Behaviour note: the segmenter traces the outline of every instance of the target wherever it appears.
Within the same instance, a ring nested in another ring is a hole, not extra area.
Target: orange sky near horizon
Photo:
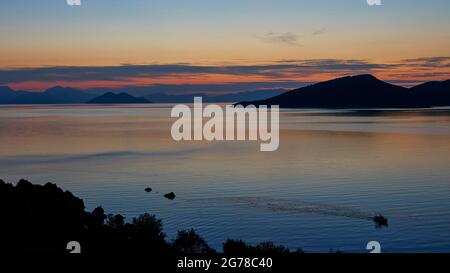
[[[308,82],[312,83],[329,80],[334,78],[365,73],[364,71],[360,72],[345,71],[326,72],[318,71],[309,75],[301,76],[294,73],[285,72],[283,76],[243,75],[209,73],[187,74],[152,77],[131,77],[118,80],[101,80],[65,81],[58,80],[54,81],[43,81],[33,80],[7,84],[13,89],[18,90],[41,91],[56,86],[62,86],[82,89],[97,88],[101,87],[108,88],[116,88],[134,86],[146,86],[156,84],[170,84],[181,85],[185,84],[200,85],[220,84],[229,83],[276,82],[292,81],[295,82]],[[423,82],[435,80],[444,80],[450,78],[450,68],[446,68],[432,69],[427,71],[430,75],[422,75],[424,68],[408,67],[401,67],[392,69],[374,69],[369,72],[382,80],[396,82],[396,81],[405,82],[404,86],[412,86]],[[432,75],[435,71],[440,73]]]
[[[57,85],[81,88],[136,86],[156,84],[221,84],[225,83],[289,81],[302,82],[318,82],[341,76],[371,73],[383,80],[398,82],[407,85],[433,80],[450,79],[450,2],[437,0],[429,1],[409,0],[385,1],[381,7],[369,7],[364,0],[340,1],[276,0],[242,1],[235,0],[219,1],[191,0],[151,1],[119,1],[106,5],[100,1],[86,1],[81,7],[69,7],[62,1],[41,1],[1,1],[0,6],[0,35],[4,38],[0,44],[0,85],[7,85],[17,90],[39,91]],[[266,66],[295,63],[296,59],[299,67],[274,69],[270,74],[262,70],[255,73],[225,73],[204,71],[195,73],[166,73],[162,75],[123,75],[120,79],[81,77],[72,80],[47,73],[45,79],[24,76],[24,70],[51,67],[119,67],[124,64],[145,65],[186,64],[192,66],[238,66],[243,69],[247,66]],[[337,60],[358,61],[381,65],[355,69],[352,63],[339,68],[318,65],[316,69],[307,65],[303,71],[304,60]],[[439,63],[431,61],[410,62],[405,60],[424,58],[432,59],[443,58]],[[10,71],[17,71],[21,79],[14,79]]]

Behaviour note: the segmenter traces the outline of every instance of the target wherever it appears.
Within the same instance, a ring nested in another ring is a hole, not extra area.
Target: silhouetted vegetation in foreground
[[[99,207],[90,212],[86,212],[83,200],[76,197],[71,193],[58,188],[55,184],[35,185],[25,180],[19,181],[15,186],[0,180],[0,253],[26,253],[63,254],[68,253],[66,246],[69,241],[77,241],[82,245],[81,252],[90,255],[103,255],[107,254],[122,255],[143,255],[156,253],[160,255],[181,254],[212,254],[217,252],[212,249],[203,238],[192,229],[179,231],[177,237],[172,241],[168,241],[164,232],[162,222],[153,215],[144,214],[132,219],[131,223],[127,223],[122,215],[105,214],[103,208]],[[242,241],[228,240],[223,245],[223,254],[251,254],[255,255],[272,254],[292,254],[286,247],[267,242],[254,246],[249,245]],[[295,254],[303,252],[299,250]]]

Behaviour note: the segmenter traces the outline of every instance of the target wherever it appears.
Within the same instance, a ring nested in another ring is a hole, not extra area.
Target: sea
[[[129,221],[143,213],[150,213],[162,220],[164,230],[169,240],[176,237],[177,231],[194,228],[212,247],[220,251],[226,239],[240,239],[251,244],[269,241],[291,248],[323,253],[334,251],[365,253],[368,241],[380,242],[382,252],[450,252],[450,108],[410,109],[361,109],[339,110],[315,109],[282,109],[280,115],[280,145],[278,151],[261,153],[259,141],[174,141],[171,136],[171,127],[174,121],[170,116],[172,104],[145,104],[139,105],[14,105],[0,106],[0,179],[14,183],[24,178],[38,184],[51,182],[83,199],[87,210],[102,206],[107,213],[122,214]],[[388,219],[388,226],[377,226],[372,218],[379,213]],[[173,191],[177,197],[172,201],[162,196]],[[152,192],[144,191],[151,186]]]

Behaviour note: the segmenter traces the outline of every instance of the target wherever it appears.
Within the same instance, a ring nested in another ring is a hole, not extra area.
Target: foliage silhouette
[[[205,240],[192,229],[187,231],[179,231],[177,238],[170,243],[166,239],[162,222],[154,216],[146,213],[132,219],[131,223],[127,223],[122,215],[105,214],[103,207],[97,207],[91,212],[86,212],[83,201],[67,191],[63,191],[54,184],[35,185],[25,180],[20,180],[15,186],[0,180],[0,214],[2,218],[0,225],[0,254],[65,254],[69,252],[65,249],[69,241],[78,241],[82,247],[82,253],[88,255],[120,255],[133,256],[158,255],[175,255],[180,253],[191,254],[212,254],[217,252],[209,246]],[[223,245],[223,251],[227,254],[287,254],[291,252],[284,246],[277,246],[269,242],[263,243],[256,246],[251,246],[242,241],[227,240]]]
[[[210,254],[216,252],[212,249],[211,249],[204,239],[196,233],[194,229],[187,231],[183,230],[178,232],[177,238],[173,241],[172,246],[175,250],[183,253],[196,254]]]
[[[255,246],[248,245],[248,244],[241,240],[233,240],[229,239],[223,244],[223,248],[224,254],[238,254],[246,256],[257,255],[281,255],[294,254],[292,253],[298,254],[303,253],[303,250],[299,249],[293,253],[287,248],[281,245],[276,245],[272,242],[264,242],[259,244]]]

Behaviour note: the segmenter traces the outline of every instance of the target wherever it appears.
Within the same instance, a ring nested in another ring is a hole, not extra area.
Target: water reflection
[[[126,215],[128,219],[144,212],[154,213],[163,219],[168,236],[174,236],[178,229],[195,227],[217,249],[226,238],[241,238],[251,242],[270,240],[295,248],[301,247],[308,251],[327,251],[332,248],[348,251],[365,251],[365,243],[370,240],[380,240],[385,251],[450,251],[450,167],[450,109],[363,111],[283,110],[281,114],[280,150],[272,153],[261,153],[256,142],[174,142],[170,136],[170,105],[102,106],[75,105],[71,106],[14,106],[0,107],[0,171],[3,179],[12,182],[24,177],[38,183],[53,181],[83,197],[89,208],[102,205],[109,211]],[[389,228],[377,230],[367,218],[374,213],[381,213],[389,218]],[[178,195],[174,201],[165,200],[161,194],[173,191]],[[155,190],[150,195],[143,190],[149,185]]]

